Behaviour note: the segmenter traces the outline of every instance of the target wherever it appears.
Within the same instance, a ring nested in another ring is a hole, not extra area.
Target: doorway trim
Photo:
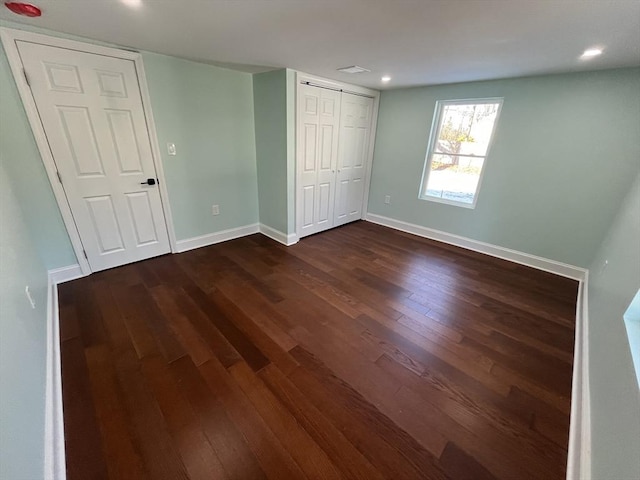
[[[19,93],[52,189],[75,254],[83,275],[89,275],[92,271],[84,252],[83,245],[62,185],[58,179],[57,170],[35,102],[26,78],[16,42],[22,41],[83,52],[133,61],[138,81],[154,165],[159,182],[160,197],[172,254],[177,252],[177,243],[168,196],[168,191],[164,173],[154,119],[151,108],[151,101],[142,60],[142,56],[139,52],[98,45],[20,30],[0,27],[0,36]]]

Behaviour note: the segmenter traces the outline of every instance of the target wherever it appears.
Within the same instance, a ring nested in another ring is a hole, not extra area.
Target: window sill
[[[460,207],[468,209],[475,209],[476,203],[470,204],[449,200],[437,197],[427,196],[419,196],[419,199],[422,200],[438,203],[454,206]]]

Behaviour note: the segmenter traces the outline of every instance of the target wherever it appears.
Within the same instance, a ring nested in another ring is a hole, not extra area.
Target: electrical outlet
[[[173,156],[177,155],[176,154],[176,147],[174,143],[167,143],[167,147],[168,155]]]
[[[384,199],[384,203],[388,205],[391,203],[391,197],[390,195],[386,195]]]
[[[30,304],[33,309],[37,308],[36,307],[35,301],[32,296],[30,291],[30,287],[27,285],[25,288],[25,293]]]
[[[220,214],[219,207],[219,205],[212,205],[212,215],[214,215],[215,216]]]

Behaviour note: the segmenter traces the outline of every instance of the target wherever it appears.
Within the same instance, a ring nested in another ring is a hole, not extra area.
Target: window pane
[[[483,157],[476,158],[448,155],[434,154],[431,164],[425,195],[463,203],[473,204],[482,168],[484,161]]]
[[[464,105],[456,104],[444,106],[441,114],[439,135],[434,150],[435,152],[453,155],[472,155],[485,156],[487,151],[500,103],[487,103],[485,104],[472,104]]]

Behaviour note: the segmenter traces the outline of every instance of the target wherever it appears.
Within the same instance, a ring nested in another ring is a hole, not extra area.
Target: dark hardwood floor
[[[317,479],[342,478],[377,479],[562,479],[566,469],[577,282],[364,222],[359,222],[307,238],[288,249],[259,234],[177,255],[169,255],[99,273],[59,286],[64,412],[68,479]]]

